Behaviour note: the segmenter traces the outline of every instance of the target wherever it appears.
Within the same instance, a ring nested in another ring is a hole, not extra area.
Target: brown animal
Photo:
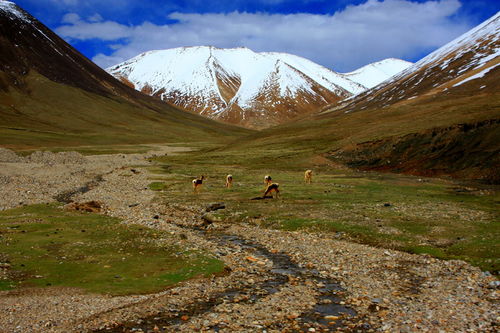
[[[271,176],[267,175],[264,178],[264,184],[267,186],[271,184],[272,183],[272,179]]]
[[[226,176],[226,185],[225,183],[226,188],[231,188],[232,186],[233,176],[230,174]]]
[[[312,179],[313,171],[311,170],[306,170],[304,176],[304,180],[306,184],[310,184],[312,183]]]
[[[197,178],[192,180],[193,187],[193,191],[196,195],[201,190],[203,182],[204,179],[205,181],[205,176],[203,175]]]
[[[264,193],[263,198],[265,198],[268,194],[272,194],[270,195],[273,196],[273,192],[277,193],[276,194],[276,198],[280,197],[279,196],[279,184],[277,183],[270,183],[266,188],[265,192]]]

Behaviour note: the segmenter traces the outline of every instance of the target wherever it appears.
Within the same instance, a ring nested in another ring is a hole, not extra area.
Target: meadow
[[[150,186],[162,196],[165,202],[192,205],[198,205],[211,202],[225,202],[226,209],[213,213],[212,219],[229,223],[250,223],[261,227],[303,232],[315,232],[324,237],[340,238],[384,248],[396,249],[413,253],[425,253],[441,259],[460,259],[497,274],[500,267],[500,218],[498,208],[500,197],[494,187],[440,178],[426,178],[389,173],[363,172],[340,167],[319,156],[305,152],[301,154],[283,150],[271,157],[254,150],[236,152],[221,152],[215,148],[204,153],[193,152],[158,158],[159,165],[150,168],[155,175]],[[264,186],[263,177],[268,174],[273,177],[273,181],[280,184],[280,199],[254,200],[263,194]],[[191,179],[203,174],[207,177],[200,194],[194,194],[191,187]],[[314,169],[313,184],[305,184],[303,172],[307,169]],[[233,188],[224,188],[226,174],[233,174]]]
[[[124,225],[117,219],[98,214],[65,210],[57,204],[41,204],[21,207],[0,212],[0,257],[0,261],[9,266],[6,277],[0,280],[0,290],[7,290],[30,287],[69,287],[80,288],[91,292],[115,295],[150,293],[160,291],[178,282],[198,276],[208,275],[221,271],[224,267],[224,263],[207,254],[183,249],[173,243],[171,234],[138,225]]]

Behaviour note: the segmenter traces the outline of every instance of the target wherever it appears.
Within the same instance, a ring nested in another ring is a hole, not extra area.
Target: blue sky
[[[128,59],[148,50],[199,45],[213,45],[219,47],[232,47],[245,46],[257,51],[272,51],[293,53],[305,57],[325,66],[341,72],[351,71],[368,63],[392,57],[414,62],[500,11],[500,1],[492,0],[253,0],[212,1],[208,0],[177,0],[173,1],[149,0],[13,0],[56,32],[85,55],[102,67],[107,67]]]

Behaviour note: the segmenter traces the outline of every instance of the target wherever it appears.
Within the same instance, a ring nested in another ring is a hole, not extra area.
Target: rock
[[[63,152],[55,153],[48,151],[36,151],[29,156],[25,158],[25,161],[29,163],[36,163],[49,165],[60,164],[83,164],[87,163],[87,159],[79,153],[75,152]]]
[[[223,202],[220,202],[216,203],[212,203],[208,205],[205,209],[206,212],[217,211],[215,210],[225,209],[225,203]]]
[[[66,206],[67,209],[79,211],[83,211],[88,212],[97,213],[101,211],[104,205],[101,202],[97,201],[87,201],[89,202],[79,203],[74,202],[67,205]]]
[[[14,151],[4,148],[0,148],[0,162],[15,163],[23,162],[24,160],[22,157],[17,155]]]
[[[222,220],[222,219],[218,217],[211,213],[206,213],[202,215],[202,219],[204,222],[203,224],[205,225],[214,223],[223,221]]]
[[[496,280],[497,281],[491,281],[488,286],[491,288],[498,288],[500,285],[500,281]]]

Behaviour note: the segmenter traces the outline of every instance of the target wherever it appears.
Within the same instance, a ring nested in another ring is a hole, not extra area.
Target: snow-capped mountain
[[[399,59],[389,58],[384,60],[369,64],[349,73],[344,73],[345,76],[351,80],[360,84],[368,88],[372,88],[376,86],[382,82],[390,78],[411,66],[413,63]]]
[[[212,118],[252,128],[262,128],[281,123],[300,115],[315,111],[321,107],[365,91],[367,87],[346,75],[335,72],[299,56],[282,53],[257,53],[247,48],[220,49],[208,46],[199,46],[146,52],[136,57],[107,69],[114,76],[138,90],[175,104],[187,110]],[[380,72],[379,83],[396,73]]]
[[[341,109],[347,112],[370,108],[382,108],[399,103],[415,102],[420,99],[443,93],[450,94],[459,89],[469,89],[473,86],[479,90],[498,87],[498,66],[500,66],[500,12],[491,18],[415,63],[383,83],[338,105],[334,109]]]

